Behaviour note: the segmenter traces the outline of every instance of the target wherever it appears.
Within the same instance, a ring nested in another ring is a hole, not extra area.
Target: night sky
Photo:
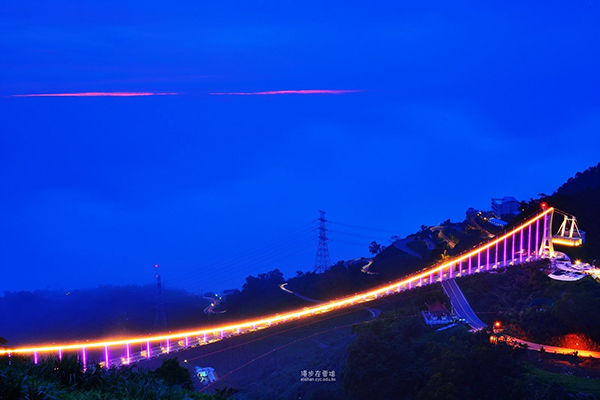
[[[523,200],[553,191],[570,176],[600,162],[600,7],[592,1],[515,2],[489,5],[472,2],[349,2],[344,1],[262,2],[193,1],[163,2],[131,1],[49,1],[1,0],[0,5],[0,266],[2,273],[0,290],[71,289],[110,284],[152,284],[156,262],[167,286],[211,290],[242,286],[244,277],[278,267],[288,276],[312,269],[317,245],[311,223],[323,208],[330,220],[374,230],[331,224],[331,261],[367,255],[368,242],[416,232],[421,224],[435,225],[446,219],[462,220],[467,207],[489,209],[490,198],[511,195]],[[89,93],[85,96],[21,97],[27,95]]]

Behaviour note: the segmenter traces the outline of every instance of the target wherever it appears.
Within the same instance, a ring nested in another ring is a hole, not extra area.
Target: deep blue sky
[[[41,1],[3,0],[0,4],[0,164],[0,264],[3,290],[92,287],[99,284],[152,283],[154,264],[159,262],[166,285],[206,290],[240,286],[245,276],[278,267],[288,274],[313,268],[316,245],[306,227],[325,208],[331,220],[383,230],[371,232],[332,225],[360,237],[332,232],[332,261],[366,255],[368,241],[412,233],[422,224],[434,225],[448,218],[461,220],[467,207],[488,208],[491,197],[510,195],[523,199],[554,190],[571,175],[599,162],[600,141],[600,6],[592,1],[517,2],[493,5],[470,2],[350,3],[343,1],[305,1],[292,6],[283,2],[253,2]],[[19,98],[12,95],[75,92],[174,92],[173,96],[110,98]],[[312,89],[362,90],[356,93],[330,95],[212,96],[210,92],[243,92]],[[235,253],[268,246],[265,251],[227,264],[208,266]]]

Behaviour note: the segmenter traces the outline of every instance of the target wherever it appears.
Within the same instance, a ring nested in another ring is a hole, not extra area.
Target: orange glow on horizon
[[[311,89],[307,90],[288,90],[270,91],[248,92],[214,92],[209,95],[237,95],[242,96],[265,95],[273,95],[296,94],[339,94],[356,93],[364,91],[362,90],[344,90],[322,89]]]
[[[5,96],[10,98],[13,97],[126,97],[149,96],[164,96],[177,95],[180,93],[168,92],[81,92],[79,93],[54,93],[32,94],[20,94]]]
[[[478,253],[482,252],[509,237],[514,233],[520,231],[551,212],[554,208],[549,208],[530,220],[502,236],[468,253],[429,269],[419,274],[413,275],[390,284],[348,297],[337,299],[315,306],[294,310],[281,314],[277,314],[250,321],[238,322],[233,322],[228,325],[213,327],[209,327],[195,331],[181,332],[173,334],[160,334],[149,337],[133,337],[126,339],[110,340],[94,342],[76,343],[61,345],[47,345],[24,347],[12,349],[0,349],[0,355],[11,353],[36,353],[64,350],[86,349],[157,341],[169,339],[180,339],[187,336],[199,336],[216,332],[233,332],[239,329],[249,329],[255,326],[271,325],[273,323],[285,322],[291,319],[309,316],[336,308],[351,306],[358,302],[369,301],[376,299],[381,295],[389,294],[393,290],[399,291],[403,287],[407,288],[409,283],[417,282],[416,287],[419,280],[441,271]]]

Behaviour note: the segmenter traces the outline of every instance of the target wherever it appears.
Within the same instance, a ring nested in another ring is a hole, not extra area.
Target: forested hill
[[[600,162],[598,165],[590,168],[583,172],[577,174],[565,183],[552,195],[544,199],[552,206],[575,215],[577,218],[580,228],[586,232],[586,242],[584,246],[568,251],[575,257],[591,261],[595,259],[600,260]]]
[[[585,194],[588,191],[598,190],[600,187],[600,162],[598,165],[591,167],[582,173],[578,172],[575,176],[571,178],[558,189],[557,193],[560,195],[569,196]]]

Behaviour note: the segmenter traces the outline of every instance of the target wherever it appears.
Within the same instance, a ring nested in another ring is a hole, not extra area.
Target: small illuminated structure
[[[577,247],[582,245],[585,240],[585,232],[580,231],[577,225],[576,218],[566,214],[563,214],[564,218],[562,223],[557,234],[552,236],[552,243],[555,244],[573,247]]]
[[[214,369],[215,368],[207,367],[195,367],[196,374],[202,384],[207,385],[207,384],[215,382],[218,378],[218,377]]]
[[[431,304],[426,304],[428,311],[421,311],[427,325],[433,325],[446,324],[454,322],[454,315],[447,309],[445,305],[438,301]]]
[[[585,277],[585,273],[571,272],[560,269],[558,269],[547,276],[555,280],[568,282],[577,281]]]

